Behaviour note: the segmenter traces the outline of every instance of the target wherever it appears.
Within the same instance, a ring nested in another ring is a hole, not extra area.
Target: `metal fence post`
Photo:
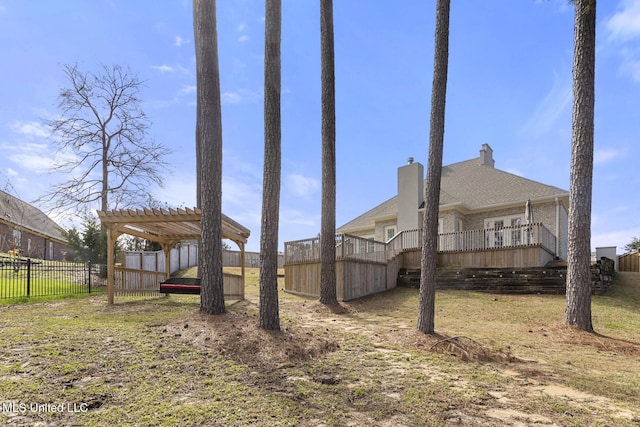
[[[92,264],[90,260],[88,262],[88,292],[90,295],[91,291],[91,278]]]
[[[31,258],[27,258],[27,287],[26,291],[28,298],[30,295],[31,275]]]

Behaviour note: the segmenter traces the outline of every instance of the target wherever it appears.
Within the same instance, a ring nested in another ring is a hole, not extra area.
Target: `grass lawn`
[[[249,268],[245,302],[229,302],[227,315],[207,316],[199,312],[199,296],[179,295],[154,298],[116,298],[115,306],[107,306],[105,295],[25,304],[0,305],[0,424],[58,426],[179,426],[436,426],[440,425],[639,426],[640,418],[640,273],[622,273],[609,294],[593,298],[593,322],[598,334],[589,334],[563,326],[564,297],[535,295],[513,296],[453,291],[436,293],[436,336],[427,336],[416,332],[418,290],[402,288],[328,308],[311,299],[280,293],[281,332],[269,332],[258,328],[258,271]]]

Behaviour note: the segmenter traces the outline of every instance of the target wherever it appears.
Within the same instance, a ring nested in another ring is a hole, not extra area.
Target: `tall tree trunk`
[[[107,139],[103,136],[102,163],[102,177],[101,200],[101,210],[104,212],[109,209],[108,199],[109,187],[109,147],[105,140]]]
[[[265,134],[264,153],[263,192],[260,249],[260,326],[269,330],[280,330],[277,275],[278,261],[278,234],[281,164],[281,118],[280,105],[281,83],[281,61],[280,52],[281,30],[281,0],[266,0],[265,7],[265,23],[264,130]]]
[[[201,148],[199,130],[199,124],[198,119],[201,112],[197,106],[196,119],[196,130],[195,134],[196,148],[195,154],[196,152],[196,207],[201,209],[201,180],[202,176],[201,159],[200,152]]]
[[[437,249],[439,203],[445,124],[446,91],[448,72],[449,28],[450,0],[438,0],[436,7],[436,16],[434,56],[434,67],[431,104],[429,154],[425,195],[425,208],[423,221],[419,310],[418,323],[418,330],[424,333],[434,334],[434,326],[435,296],[436,281]]]
[[[569,210],[568,215],[568,261],[565,322],[586,331],[593,331],[591,315],[591,244],[590,240],[593,160],[594,142],[595,70],[596,14],[596,0],[575,0],[575,8],[574,42],[573,91],[572,156],[571,161]]]
[[[201,311],[211,314],[220,314],[225,312],[222,261],[222,218],[221,214],[222,192],[221,184],[222,176],[222,132],[220,86],[217,45],[216,12],[216,0],[193,0],[194,32],[196,58],[197,106],[198,116],[196,122],[198,127],[196,140],[200,147],[200,169],[202,173],[201,182],[201,225],[202,231],[200,249],[203,262],[199,267],[199,274],[201,278]]]
[[[332,0],[321,0],[321,72],[322,94],[322,196],[320,245],[321,253],[320,302],[327,305],[337,304],[336,283],[335,241],[336,179],[335,136],[335,86],[334,53],[333,10]]]

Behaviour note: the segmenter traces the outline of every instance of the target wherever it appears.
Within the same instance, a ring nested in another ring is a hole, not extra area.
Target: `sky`
[[[30,203],[63,178],[47,173],[57,153],[43,120],[56,118],[58,94],[68,85],[62,66],[75,63],[81,71],[98,72],[100,64],[125,66],[144,81],[142,108],[152,121],[148,137],[173,149],[163,188],[149,188],[155,198],[171,206],[195,207],[195,63],[191,0],[0,0],[0,42],[4,66],[0,67],[0,188]],[[444,165],[477,158],[483,142],[492,146],[497,168],[569,191],[571,139],[573,36],[574,9],[567,0],[452,0],[444,155]],[[397,170],[410,157],[427,165],[435,15],[435,0],[334,0],[336,92],[337,227],[397,194]],[[592,212],[592,247],[617,246],[618,254],[640,231],[640,143],[640,0],[600,0],[597,8],[595,141]],[[263,154],[263,96],[264,2],[255,0],[218,0],[217,13],[223,132],[223,212],[251,230],[247,250],[259,251]],[[282,0],[282,173],[279,250],[283,250],[284,242],[314,237],[320,232],[321,168],[320,58],[319,1]]]

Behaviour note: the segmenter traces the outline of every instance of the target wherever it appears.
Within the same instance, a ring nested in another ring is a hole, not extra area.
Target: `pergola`
[[[187,240],[201,240],[201,212],[200,208],[188,209],[176,209],[128,209],[104,211],[97,212],[102,225],[106,230],[107,236],[107,277],[108,303],[113,305],[114,301],[115,264],[114,253],[115,242],[120,235],[127,234],[160,243],[165,255],[165,270],[167,277],[170,273],[170,251],[177,243]],[[249,230],[222,213],[222,238],[234,241],[241,250],[241,272],[243,284],[245,276],[245,245],[250,234]]]

